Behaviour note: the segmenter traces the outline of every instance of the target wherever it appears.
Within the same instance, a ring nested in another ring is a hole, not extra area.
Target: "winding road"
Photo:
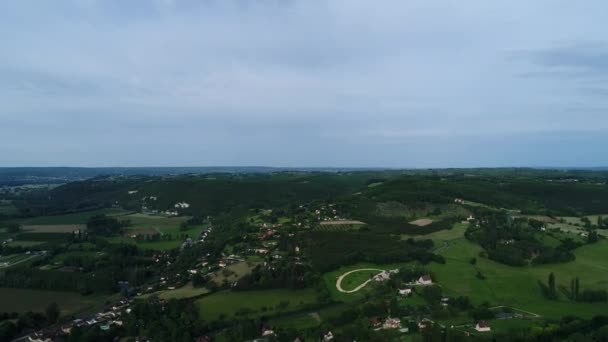
[[[367,271],[377,271],[380,273],[385,271],[381,269],[376,269],[368,268],[366,269],[358,269],[347,272],[338,277],[336,284],[336,288],[339,292],[346,293],[353,293],[358,291],[364,287],[370,282],[374,279],[372,278],[371,278],[358,286],[355,289],[351,290],[344,290],[341,286],[341,284],[344,278],[349,275],[356,272]]]

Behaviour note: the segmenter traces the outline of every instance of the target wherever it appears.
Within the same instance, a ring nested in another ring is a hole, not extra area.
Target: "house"
[[[476,324],[475,329],[476,331],[481,332],[487,332],[491,331],[491,328],[489,326],[486,321],[480,321]]]
[[[400,295],[407,296],[411,294],[412,293],[412,289],[410,288],[406,288],[404,289],[399,289],[398,291]]]
[[[422,285],[429,285],[433,284],[431,276],[427,274],[420,277],[417,282]]]
[[[470,215],[466,220],[469,222],[473,221],[475,218],[474,219],[473,215]]]
[[[369,319],[370,325],[372,328],[377,329],[381,327],[382,325],[382,323],[378,317],[373,317]]]
[[[387,271],[382,271],[382,272],[374,276],[374,280],[380,282],[385,281],[390,279],[390,273]]]
[[[328,331],[322,335],[322,340],[323,342],[327,342],[332,341],[334,337],[332,332],[330,331]]]
[[[402,326],[401,325],[400,319],[396,318],[387,318],[384,323],[383,325],[383,329],[398,329]]]
[[[273,336],[275,334],[273,330],[269,329],[268,330],[264,330],[262,334],[262,336]]]

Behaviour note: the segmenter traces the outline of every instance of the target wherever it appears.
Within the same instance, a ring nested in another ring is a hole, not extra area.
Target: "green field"
[[[344,278],[341,283],[341,286],[343,290],[349,291],[354,289],[363,283],[367,281],[372,277],[381,271],[361,271],[359,272],[355,272],[350,274]],[[372,286],[369,283],[368,286]]]
[[[221,317],[228,319],[237,317],[235,314],[240,310],[250,310],[250,317],[259,316],[269,316],[274,314],[291,312],[302,309],[309,305],[317,304],[317,294],[313,289],[295,290],[276,289],[274,290],[231,292],[232,291],[221,292],[206,296],[200,299],[195,302],[199,308],[202,320],[216,320]],[[276,307],[282,302],[289,302],[288,306],[281,310]]]
[[[89,296],[82,296],[76,293],[52,291],[20,289],[4,288],[0,288],[0,312],[25,312],[30,311],[39,312],[43,312],[48,304],[52,302],[58,303],[62,315],[66,316],[80,311],[87,310],[103,303],[106,297],[93,295]]]
[[[201,225],[189,227],[189,229],[185,231],[180,230],[180,225],[189,219],[189,217],[166,217],[141,214],[137,213],[128,215],[120,216],[119,219],[129,220],[132,226],[128,226],[124,235],[107,238],[110,243],[121,243],[136,244],[140,247],[145,249],[160,250],[165,250],[177,248],[185,241],[180,237],[184,234],[192,238],[197,238],[205,227]],[[171,240],[149,241],[138,242],[129,235],[146,234],[155,234],[159,233],[165,236],[171,236]]]
[[[482,249],[477,245],[462,238],[454,241],[440,253],[446,258],[446,265],[433,264],[429,267],[446,294],[452,296],[466,295],[470,297],[475,304],[480,304],[486,300],[493,305],[504,305],[533,312],[551,318],[561,317],[566,312],[584,317],[590,317],[608,311],[608,303],[598,303],[592,304],[571,302],[561,295],[558,301],[548,301],[541,296],[537,280],[546,282],[549,273],[554,272],[558,285],[563,285],[567,287],[572,277],[578,276],[581,281],[581,288],[604,289],[608,288],[608,266],[599,261],[608,258],[608,241],[602,241],[592,245],[583,246],[575,251],[576,260],[570,263],[522,267],[513,267],[504,265],[478,256]],[[487,279],[481,280],[476,277],[477,271],[481,272]],[[476,265],[470,265],[469,260],[474,257],[478,258]]]

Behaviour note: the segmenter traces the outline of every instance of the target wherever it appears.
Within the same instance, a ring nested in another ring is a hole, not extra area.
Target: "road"
[[[345,290],[341,287],[341,283],[345,277],[353,273],[363,271],[377,271],[380,273],[385,271],[381,269],[373,269],[369,268],[367,269],[358,269],[347,272],[340,276],[337,280],[336,284],[336,288],[339,292],[346,293],[354,293],[365,287],[367,284],[373,280],[373,278],[371,278],[352,290]]]

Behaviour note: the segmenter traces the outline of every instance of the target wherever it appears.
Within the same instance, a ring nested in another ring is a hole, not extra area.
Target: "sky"
[[[8,0],[0,2],[0,166],[189,166],[384,167],[409,168],[531,166],[608,166],[608,31],[606,24],[607,1],[513,0],[498,1],[368,0],[257,0],[173,0],[90,0],[72,1]]]

